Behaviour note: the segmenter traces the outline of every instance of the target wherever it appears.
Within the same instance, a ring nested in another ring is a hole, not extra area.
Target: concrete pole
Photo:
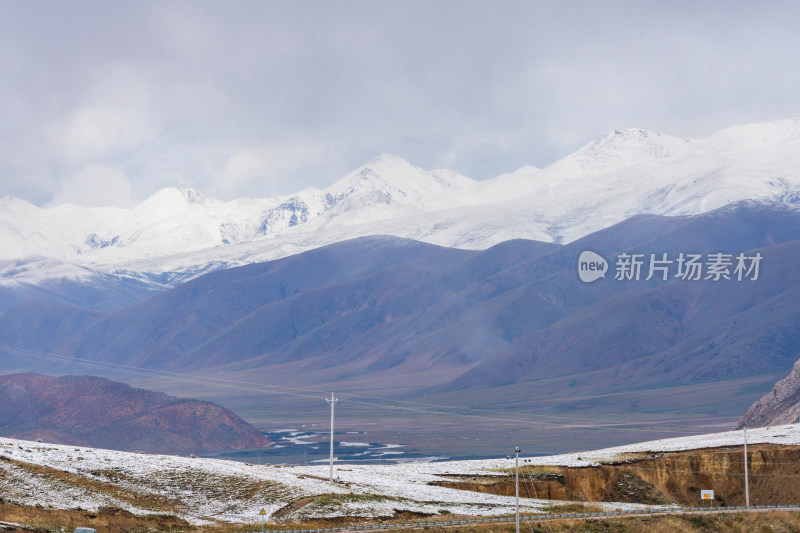
[[[515,521],[516,525],[516,533],[520,533],[519,508],[519,485],[518,464],[520,449],[519,447],[515,447],[515,481],[516,519]]]
[[[334,441],[334,407],[337,401],[333,392],[330,400],[326,399],[326,402],[330,403],[331,409],[330,438],[330,470],[329,479],[332,484],[333,481],[333,463]]]
[[[749,488],[748,473],[747,450],[747,443],[746,428],[744,428],[744,469],[745,489],[746,507],[750,507],[749,496]]]

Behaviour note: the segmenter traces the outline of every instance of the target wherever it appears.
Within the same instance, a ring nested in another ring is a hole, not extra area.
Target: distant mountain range
[[[393,155],[381,155],[324,190],[309,189],[287,197],[222,202],[191,189],[164,189],[131,210],[112,208],[83,208],[70,204],[44,210],[14,197],[0,198],[0,289],[4,301],[18,302],[36,297],[33,287],[56,293],[62,284],[84,283],[92,293],[80,299],[96,308],[122,306],[211,270],[288,256],[323,245],[368,235],[392,235],[450,247],[479,250],[517,238],[559,243],[569,242],[639,214],[680,215],[698,214],[744,200],[757,199],[796,203],[800,195],[800,120],[789,120],[733,127],[701,140],[683,140],[643,130],[613,131],[544,169],[529,167],[481,183],[447,170],[425,171]],[[128,283],[122,294],[108,287],[109,283]]]
[[[234,449],[263,447],[269,444],[268,440],[249,424],[228,410],[208,402],[174,398],[162,393],[155,393],[105,379],[87,376],[66,376],[58,377],[28,374],[0,375],[0,436],[30,440],[41,439],[45,442],[97,447],[127,451],[138,451],[162,453],[200,453]]]
[[[294,390],[324,390],[380,398],[528,414],[562,421],[535,427],[542,431],[570,424],[560,438],[589,438],[583,425],[602,426],[602,420],[674,420],[695,427],[700,420],[727,421],[737,418],[794,365],[800,343],[800,287],[800,120],[732,127],[703,140],[681,140],[641,130],[614,131],[545,169],[527,168],[480,183],[449,171],[424,171],[394,156],[379,157],[324,191],[308,190],[286,198],[221,202],[190,190],[165,189],[132,210],[84,209],[72,205],[43,210],[13,198],[0,199],[0,325],[0,372],[42,371],[85,374],[86,364],[109,376],[111,367],[180,372]],[[605,277],[586,284],[578,277],[579,256],[589,250],[605,263]],[[288,413],[303,400],[292,398],[257,410],[262,419]],[[220,397],[227,407],[252,409],[253,390]],[[675,277],[695,253],[704,271],[698,280]],[[643,261],[640,279],[629,279],[621,264],[625,257]],[[740,254],[750,263],[758,256],[758,272],[737,270]],[[728,279],[713,281],[712,271],[724,266]],[[54,362],[51,353],[74,360]]]
[[[684,418],[704,412],[716,416],[737,416],[795,363],[800,337],[800,211],[778,203],[744,202],[701,215],[681,217],[640,215],[565,245],[519,240],[505,242],[481,252],[447,248],[394,237],[367,237],[326,246],[279,260],[212,272],[111,314],[33,301],[0,316],[0,345],[68,355],[91,361],[137,368],[232,376],[281,387],[307,387],[402,399],[423,397],[445,403],[500,409],[512,401],[515,409],[575,415],[585,408],[635,415],[650,411]],[[672,261],[666,281],[660,273],[649,279],[646,265],[639,279],[618,279],[619,259],[627,254]],[[610,262],[606,278],[585,284],[578,277],[578,257],[589,249]],[[680,254],[700,254],[704,270],[698,280],[676,278]],[[665,403],[663,395],[711,387],[715,395],[698,407],[686,393],[684,400]],[[760,257],[759,269],[737,280],[735,256]],[[728,253],[727,279],[711,280],[711,256]],[[7,372],[37,361],[7,354],[0,363]]]

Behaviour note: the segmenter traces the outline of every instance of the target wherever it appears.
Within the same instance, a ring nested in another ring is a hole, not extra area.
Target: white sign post
[[[701,500],[709,500],[709,503],[710,507],[713,507],[714,491],[712,490],[701,490]]]

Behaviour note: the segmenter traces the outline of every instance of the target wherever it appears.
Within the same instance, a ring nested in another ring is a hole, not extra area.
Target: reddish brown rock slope
[[[241,448],[254,448],[268,445],[267,439],[251,425],[230,411],[212,403],[178,398],[133,387],[106,379],[88,376],[45,376],[33,374],[0,375],[0,435],[15,438],[34,439],[39,438],[49,442],[90,446],[131,451],[137,450],[162,453],[199,453]]]

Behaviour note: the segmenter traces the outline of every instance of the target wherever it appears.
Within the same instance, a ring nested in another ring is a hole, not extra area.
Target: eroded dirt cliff
[[[626,458],[623,462],[592,467],[559,467],[523,466],[520,470],[520,497],[560,500],[622,502],[657,504],[708,505],[700,500],[700,490],[714,489],[716,507],[745,505],[743,449],[739,446],[670,453],[636,454]],[[748,447],[750,505],[795,504],[800,501],[800,446],[754,445]],[[514,471],[510,470],[493,476],[449,476],[436,484],[455,488],[502,495],[514,495]]]

